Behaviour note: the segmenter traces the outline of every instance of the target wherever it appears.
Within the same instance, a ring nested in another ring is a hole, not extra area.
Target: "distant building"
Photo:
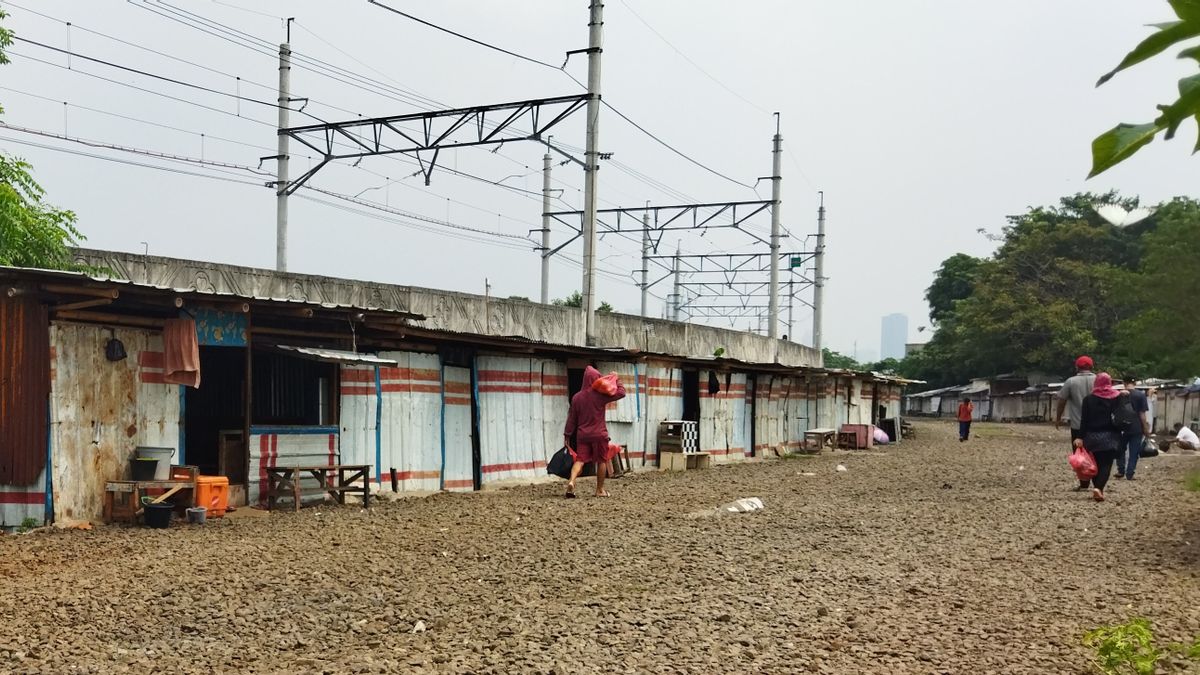
[[[892,314],[882,317],[880,359],[886,359],[890,358],[901,359],[905,356],[905,349],[908,333],[908,320],[905,314]]]
[[[905,357],[907,357],[922,352],[927,343],[905,343]]]

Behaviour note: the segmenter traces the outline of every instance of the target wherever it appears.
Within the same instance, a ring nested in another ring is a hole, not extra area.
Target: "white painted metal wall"
[[[445,461],[443,471],[443,489],[453,491],[472,491],[474,487],[471,435],[472,431],[471,404],[472,397],[470,368],[443,366],[443,385],[444,395],[443,424]]]
[[[486,484],[509,480],[541,480],[546,478],[545,468],[549,458],[560,445],[547,443],[546,406],[542,396],[542,374],[545,361],[538,359],[501,356],[481,356],[477,358],[477,371],[482,482]],[[561,425],[558,434],[561,438]]]
[[[266,502],[266,492],[269,486],[267,468],[281,466],[327,466],[340,463],[352,463],[339,460],[338,445],[339,431],[338,427],[286,427],[252,426],[250,430],[248,502],[252,504],[261,504]],[[317,487],[316,479],[305,478],[302,484],[306,487]],[[324,498],[316,495],[311,501],[318,501]]]
[[[658,461],[657,438],[659,423],[666,420],[679,420],[683,414],[683,394],[681,369],[653,364],[646,366],[644,375],[645,379],[644,416],[646,420],[645,429],[645,442],[646,452],[641,458],[643,467],[655,467]],[[631,448],[631,460],[635,467],[639,465],[638,458]]]
[[[390,469],[397,470],[399,490],[404,491],[439,491],[441,478],[442,406],[441,366],[438,355],[407,352],[384,352],[379,356],[397,362],[395,367],[387,366],[379,368],[382,395],[379,463],[375,468],[375,477],[385,489],[390,489]]]
[[[340,438],[341,462],[348,464],[367,464],[373,467],[377,465],[376,454],[377,395],[376,382],[377,374],[375,366],[343,365],[341,369],[340,412]]]
[[[745,402],[746,394],[746,375],[739,373],[714,373],[719,389],[716,393],[710,393],[709,386],[710,379],[714,374],[709,371],[700,371],[700,421],[699,430],[702,449],[709,453],[714,463],[723,463],[742,460],[746,455],[745,420],[747,409]]]

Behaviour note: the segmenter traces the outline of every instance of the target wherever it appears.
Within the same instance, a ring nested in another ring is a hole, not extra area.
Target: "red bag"
[[[1092,454],[1083,447],[1076,447],[1069,459],[1070,464],[1080,481],[1086,481],[1090,480],[1096,476],[1098,472],[1098,468],[1095,460]]]
[[[592,388],[595,391],[609,397],[616,395],[618,387],[618,377],[615,372],[599,378],[593,383]]]

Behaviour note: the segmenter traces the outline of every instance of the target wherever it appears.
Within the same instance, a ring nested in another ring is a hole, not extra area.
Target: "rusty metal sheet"
[[[118,328],[112,331],[99,326],[55,322],[50,331],[54,357],[52,395],[52,477],[55,519],[100,519],[105,483],[129,477],[129,460],[137,446],[178,447],[180,418],[179,385],[163,383],[161,334],[154,330]],[[111,334],[124,343],[129,357],[116,363],[105,359],[104,347]]]
[[[46,307],[32,298],[0,298],[0,485],[29,486],[35,482],[45,467],[46,459],[48,397],[50,389],[50,356],[49,325]]]

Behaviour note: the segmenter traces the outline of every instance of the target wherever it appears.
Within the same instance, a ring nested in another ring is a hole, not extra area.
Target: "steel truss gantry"
[[[279,134],[295,140],[319,154],[321,158],[311,169],[295,179],[276,186],[280,194],[292,194],[329,162],[400,153],[416,156],[428,186],[441,149],[503,144],[515,141],[539,140],[545,132],[585,106],[591,97],[590,93],[507,103],[310,125],[280,129]]]

